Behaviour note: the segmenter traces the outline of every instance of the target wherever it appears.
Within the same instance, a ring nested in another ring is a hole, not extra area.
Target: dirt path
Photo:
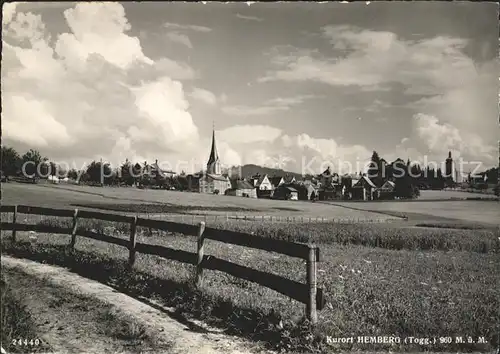
[[[235,354],[264,353],[273,353],[260,349],[256,344],[243,341],[239,338],[226,335],[209,328],[195,331],[169,317],[167,312],[144,303],[119,292],[103,284],[81,277],[62,268],[2,255],[1,260],[2,267],[12,274],[23,274],[28,277],[16,276],[9,277],[19,289],[26,289],[23,294],[28,307],[34,316],[42,337],[57,353],[67,353],[142,352],[149,351],[173,354],[181,354],[198,353],[202,354],[229,353]],[[102,323],[111,319],[102,317],[99,312],[114,316],[113,323],[130,317],[137,326],[127,329],[133,332],[136,327],[144,329],[146,338],[140,345],[133,337],[108,336]],[[94,301],[90,304],[92,298],[100,301]],[[100,303],[101,308],[95,303]]]

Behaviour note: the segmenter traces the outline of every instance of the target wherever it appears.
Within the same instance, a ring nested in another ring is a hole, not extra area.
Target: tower
[[[215,133],[215,129],[213,129],[212,143],[210,155],[209,159],[207,163],[207,172],[208,174],[221,175],[221,168],[220,161],[217,150],[216,146]]]
[[[451,155],[451,151],[449,151],[449,154],[447,160],[446,158],[445,174],[445,178],[447,181],[452,183],[454,181],[453,164],[453,160]]]

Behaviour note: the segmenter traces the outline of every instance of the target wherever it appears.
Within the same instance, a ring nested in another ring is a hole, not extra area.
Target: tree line
[[[71,179],[79,183],[99,185],[129,185],[146,186],[157,185],[161,187],[170,187],[175,184],[171,179],[162,178],[160,173],[144,173],[150,166],[146,161],[142,164],[138,163],[131,163],[128,159],[120,166],[114,169],[108,162],[97,161],[93,161],[80,170],[73,168],[66,168],[62,165],[51,161],[42,155],[39,151],[32,149],[21,155],[12,147],[2,146],[1,151],[1,167],[2,173],[8,177],[33,178],[31,179],[55,177]]]

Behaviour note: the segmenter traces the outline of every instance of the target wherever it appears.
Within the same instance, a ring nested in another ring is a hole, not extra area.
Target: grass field
[[[220,223],[220,228],[251,232],[268,237],[304,242],[315,241],[320,247],[323,261],[318,266],[318,285],[324,289],[327,300],[327,307],[319,313],[319,324],[311,337],[309,328],[302,321],[304,306],[269,289],[214,271],[207,271],[204,286],[201,293],[188,286],[193,273],[192,266],[147,255],[138,255],[134,271],[128,272],[125,265],[128,253],[125,248],[82,238],[78,239],[74,256],[68,253],[63,246],[69,242],[69,236],[37,235],[36,241],[28,239],[28,235],[20,235],[21,244],[11,244],[5,231],[2,240],[4,252],[15,255],[65,266],[83,275],[117,286],[120,290],[160,300],[166,305],[176,307],[181,314],[200,318],[238,334],[300,352],[313,349],[328,351],[334,349],[326,344],[326,336],[376,335],[417,336],[451,336],[462,335],[485,336],[490,341],[488,345],[464,346],[437,345],[420,347],[404,346],[397,348],[371,345],[336,348],[342,350],[354,349],[377,350],[487,350],[496,344],[496,336],[500,331],[497,309],[500,305],[499,275],[497,270],[500,266],[500,247],[496,230],[401,229],[372,225],[309,224],[289,226],[245,222]],[[274,254],[211,241],[206,244],[206,253],[261,270],[272,272],[301,282],[305,281],[305,266],[303,261]],[[138,242],[156,244],[194,252],[196,248],[195,237],[165,233],[151,236],[143,229],[138,236]],[[84,227],[105,231],[107,223],[89,221]]]
[[[139,254],[133,272],[126,270],[128,251],[122,247],[78,237],[75,254],[69,253],[64,245],[68,244],[70,236],[37,235],[36,239],[30,239],[27,234],[18,233],[21,243],[12,244],[8,240],[10,233],[2,232],[2,251],[17,256],[64,266],[83,275],[117,287],[121,291],[160,300],[166,305],[176,307],[180,314],[199,318],[237,334],[266,342],[271,346],[298,352],[362,349],[369,350],[418,350],[453,351],[490,350],[499,344],[500,325],[498,321],[500,269],[500,235],[496,220],[481,221],[482,228],[458,227],[464,215],[457,212],[446,219],[432,214],[445,215],[440,209],[463,203],[487,210],[485,214],[496,205],[492,202],[443,202],[442,206],[433,202],[401,202],[340,204],[336,206],[318,203],[272,201],[174,192],[92,188],[87,187],[79,192],[64,190],[60,187],[24,186],[13,185],[3,189],[4,204],[17,203],[61,207],[97,203],[126,208],[141,204],[157,205],[162,200],[177,211],[192,212],[189,202],[195,207],[230,208],[236,213],[244,209],[281,213],[337,213],[341,215],[373,215],[370,211],[354,210],[349,207],[372,209],[393,204],[388,210],[393,214],[406,213],[407,208],[423,208],[408,212],[419,222],[431,227],[415,227],[415,223],[377,224],[280,224],[235,220],[217,223],[216,227],[253,233],[262,236],[298,242],[314,242],[320,247],[322,261],[318,266],[318,285],[324,289],[328,305],[319,314],[319,325],[313,329],[303,322],[304,306],[269,289],[219,272],[207,271],[202,292],[190,287],[193,271],[192,266],[152,256]],[[305,282],[305,265],[303,261],[270,253],[208,241],[205,253],[268,272]],[[430,346],[387,346],[361,345],[333,347],[326,344],[326,336],[340,337],[360,335],[393,335],[404,337],[484,336],[489,342],[482,345],[434,344]],[[145,230],[139,230],[138,241],[195,252],[197,239],[188,236],[164,233],[151,235]],[[88,221],[81,226],[103,232],[111,232],[105,223]],[[128,225],[116,225],[117,230],[128,230]],[[51,218],[44,223],[62,223]],[[106,194],[104,198],[88,192]],[[275,209],[293,208],[299,211]]]
[[[37,185],[8,183],[2,185],[2,200],[4,204],[16,204],[35,205],[51,207],[82,207],[82,205],[90,205],[94,208],[101,204],[105,206],[111,204],[160,204],[174,206],[178,209],[184,207],[190,207],[182,212],[196,213],[223,214],[229,212],[234,215],[273,215],[290,216],[294,215],[306,217],[322,217],[360,220],[371,219],[383,220],[388,219],[389,215],[364,211],[353,211],[340,207],[303,201],[296,201],[292,202],[261,199],[243,198],[227,196],[160,190],[144,190],[133,188],[105,188],[82,186],[60,185]],[[217,206],[222,209],[216,210]]]
[[[452,221],[493,225],[499,225],[500,209],[495,201],[459,200],[450,200],[456,194],[463,195],[468,193],[449,191],[423,191],[418,201],[351,202],[329,202],[313,203],[305,201],[282,201],[209,195],[193,193],[157,190],[143,190],[132,188],[107,188],[67,185],[36,185],[9,183],[2,185],[2,200],[4,204],[22,204],[55,207],[86,207],[127,212],[125,205],[137,204],[149,204],[148,209],[142,212],[153,213],[199,214],[218,215],[266,215],[271,216],[315,218],[321,217],[347,220],[364,221],[368,220],[383,221],[405,215],[420,215],[419,221],[435,221],[440,218]],[[131,212],[141,212],[138,205],[137,208],[127,208]]]
[[[416,214],[427,215],[429,219],[441,218],[461,220],[466,222],[479,223],[483,223],[493,225],[500,225],[500,203],[497,201],[476,201],[470,200],[468,201],[440,201],[418,202],[405,201],[383,202],[365,202],[361,203],[357,202],[352,203],[346,202],[338,203],[332,202],[332,204],[349,208],[353,208],[381,212],[400,212],[408,214]]]

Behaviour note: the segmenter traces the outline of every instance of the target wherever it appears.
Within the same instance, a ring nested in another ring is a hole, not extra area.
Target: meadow
[[[33,185],[29,184],[6,183],[2,185],[2,202],[11,205],[17,204],[32,205],[60,208],[71,208],[88,206],[93,209],[112,205],[131,204],[156,204],[165,209],[165,206],[174,206],[178,209],[184,208],[183,213],[207,213],[213,215],[230,213],[234,215],[271,215],[333,218],[359,220],[385,220],[389,218],[395,219],[385,214],[366,211],[353,211],[340,207],[304,201],[287,202],[275,200],[246,198],[162,190],[144,190],[133,188],[106,188],[83,186],[42,184]],[[163,210],[167,212],[172,212],[172,210]]]
[[[202,291],[192,288],[193,266],[139,253],[132,272],[126,268],[128,252],[124,247],[78,237],[75,253],[67,251],[69,236],[39,234],[35,236],[18,232],[19,242],[14,244],[9,241],[10,232],[2,232],[2,251],[17,256],[64,266],[83,275],[114,286],[121,291],[159,301],[165,305],[175,307],[181,316],[198,318],[236,334],[264,342],[271,347],[299,352],[309,351],[382,350],[489,350],[495,346],[500,328],[497,309],[500,305],[499,275],[497,271],[500,265],[498,234],[497,229],[467,230],[384,227],[380,225],[327,223],[283,225],[258,222],[231,221],[218,223],[220,228],[248,232],[267,237],[299,242],[314,242],[320,247],[322,260],[318,265],[318,286],[324,289],[327,305],[319,314],[318,324],[314,329],[303,320],[304,309],[303,305],[269,289],[216,271],[207,271]],[[305,278],[305,267],[303,261],[266,252],[208,241],[204,253],[303,282]],[[326,336],[341,337],[359,335],[426,336],[484,336],[490,343],[481,345],[434,344],[430,346],[353,345],[336,347],[327,344]],[[138,242],[162,245],[192,252],[196,250],[196,237],[161,232],[150,234],[148,230],[139,230]],[[82,227],[125,238],[119,231],[127,232],[129,226],[89,220]],[[69,225],[71,221],[52,218],[41,221],[46,224]]]
[[[415,214],[426,215],[428,220],[432,219],[441,218],[459,220],[472,223],[479,223],[493,225],[500,225],[500,203],[494,200],[490,201],[483,200],[451,201],[446,200],[438,201],[399,201],[377,202],[343,202],[339,203],[331,202],[332,204],[343,207],[375,212],[403,213],[408,215]]]
[[[2,190],[3,204],[22,204],[52,207],[101,209],[129,213],[223,214],[300,216],[307,215],[366,220],[373,217],[390,218],[410,215],[410,219],[389,223],[275,223],[264,220],[251,221],[227,220],[211,221],[210,226],[295,242],[315,243],[320,247],[321,261],[318,265],[318,287],[322,287],[328,304],[320,313],[317,326],[313,327],[304,320],[304,305],[274,291],[220,272],[207,270],[203,288],[198,290],[192,286],[193,266],[150,255],[138,254],[133,270],[127,270],[128,251],[123,247],[78,237],[74,253],[67,250],[70,236],[60,235],[18,233],[18,242],[12,244],[9,232],[2,232],[2,252],[16,256],[64,266],[84,276],[103,282],[131,295],[160,301],[166,306],[175,307],[180,316],[202,319],[229,332],[266,343],[269,347],[296,352],[324,352],[354,350],[419,350],[452,351],[490,350],[498,345],[500,293],[499,287],[500,245],[498,221],[495,217],[495,202],[473,201],[354,203],[343,202],[338,204],[276,201],[164,191],[68,186],[4,184]],[[208,241],[204,253],[303,282],[306,276],[304,261],[277,255],[273,253]],[[326,336],[341,337],[361,335],[392,335],[403,337],[485,336],[487,344],[453,344],[437,343],[429,346],[356,344],[335,346],[327,343]],[[196,237],[139,229],[137,241],[196,252]],[[80,227],[128,239],[129,225],[87,220]],[[70,226],[70,220],[33,216],[18,217],[21,222]],[[473,219],[460,208],[487,216]]]

